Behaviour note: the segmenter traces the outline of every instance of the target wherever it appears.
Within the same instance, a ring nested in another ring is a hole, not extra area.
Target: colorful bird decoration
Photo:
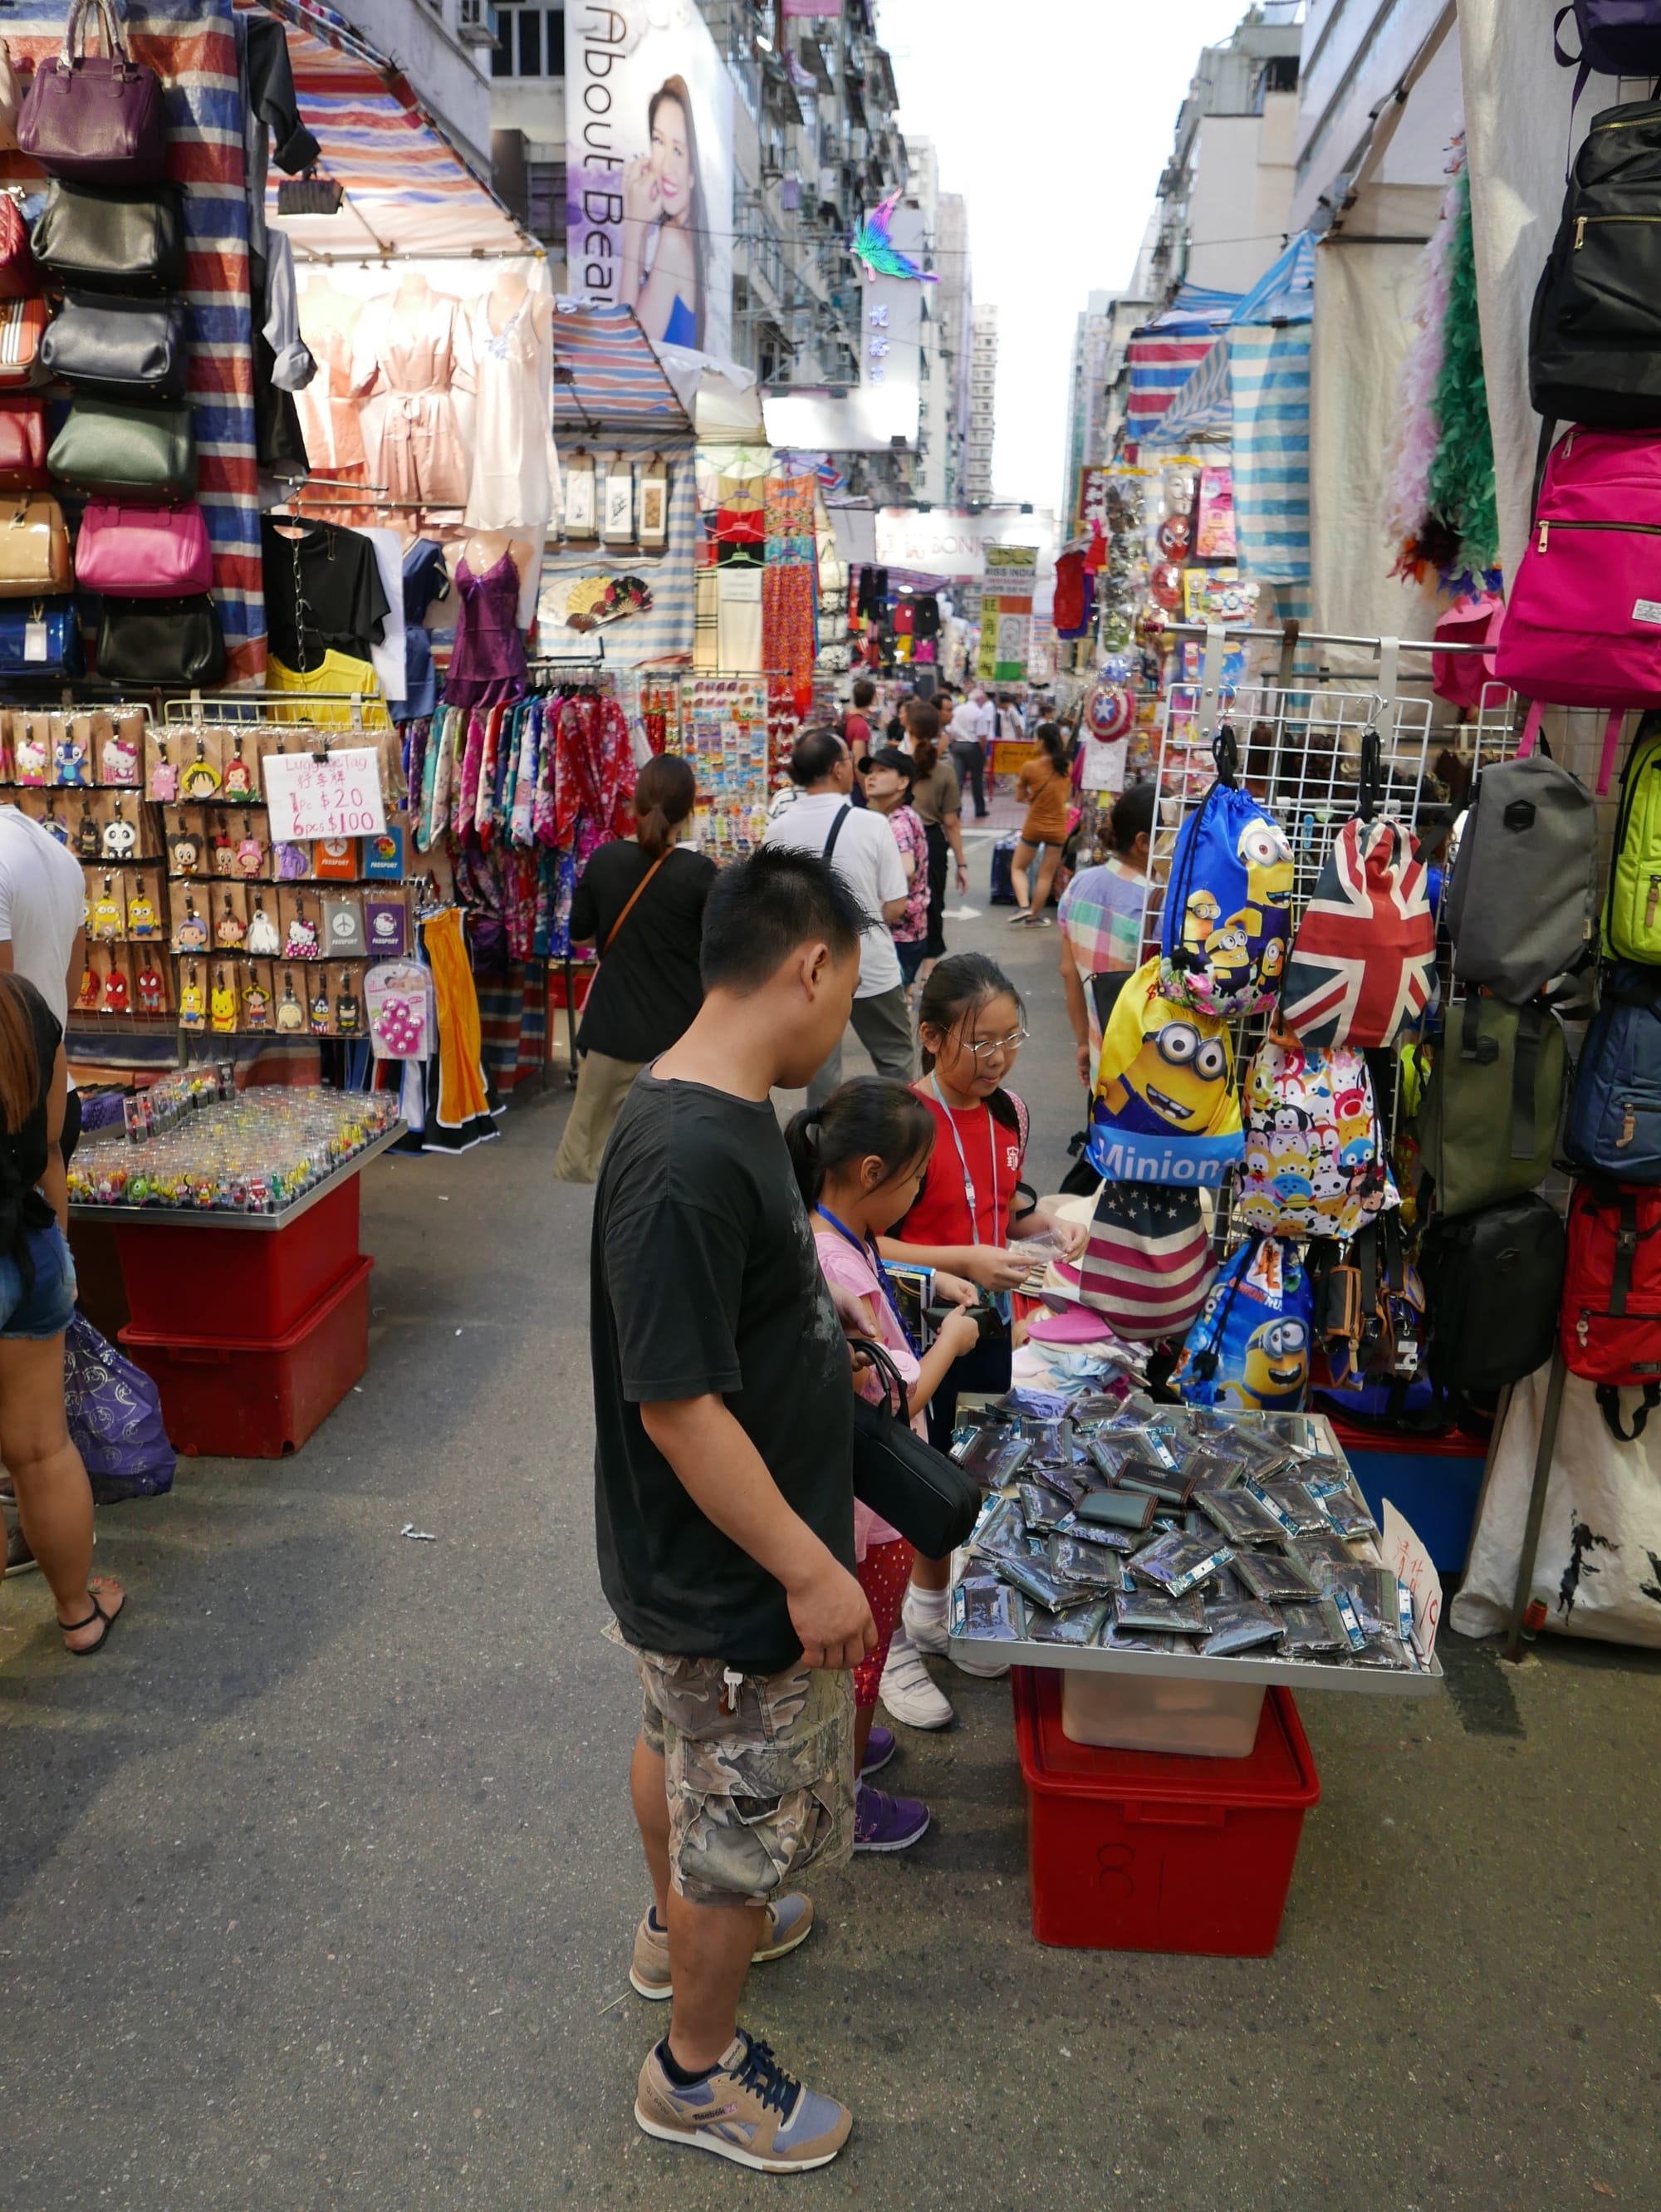
[[[866,216],[850,242],[850,252],[864,264],[868,282],[884,276],[924,282],[938,282],[937,275],[925,270],[891,243],[888,223],[901,195],[898,188]]]

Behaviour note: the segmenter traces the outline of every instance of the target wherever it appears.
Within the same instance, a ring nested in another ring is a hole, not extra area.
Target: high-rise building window
[[[519,0],[497,0],[491,15],[498,42],[491,58],[492,76],[497,78],[523,78],[563,77],[565,71],[565,9],[522,5]]]

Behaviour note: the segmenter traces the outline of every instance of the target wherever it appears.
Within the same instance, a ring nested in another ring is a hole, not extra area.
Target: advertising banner
[[[922,297],[924,287],[916,277],[899,276],[869,277],[850,254],[846,282],[858,288],[860,380],[840,397],[821,390],[764,393],[763,403],[767,434],[773,445],[798,451],[852,452],[911,449],[917,446],[920,420]],[[888,238],[897,253],[920,264],[927,246],[922,210],[900,200],[888,216]]]
[[[572,0],[567,9],[567,253],[572,291],[633,308],[651,338],[731,358],[734,87],[695,0]]]
[[[986,580],[982,605],[980,659],[979,674],[984,681],[1021,682],[1027,678],[1034,592],[1039,550],[1034,545],[988,544],[984,552]]]
[[[979,580],[988,576],[988,550],[1012,544],[1035,554],[1036,566],[1030,574],[1039,588],[1053,582],[1057,540],[1055,514],[1047,508],[1023,514],[1014,508],[974,515],[962,510],[888,507],[878,510],[876,519],[876,557],[879,564],[961,580]]]
[[[1077,500],[1077,534],[1089,534],[1098,529],[1105,534],[1106,528],[1106,468],[1100,465],[1086,465],[1081,469]]]

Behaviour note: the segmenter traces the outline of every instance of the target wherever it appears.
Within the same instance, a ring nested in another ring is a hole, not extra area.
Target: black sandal
[[[85,1646],[64,1646],[72,1656],[91,1656],[102,1650],[115,1623],[124,1608],[124,1603],[113,1613],[106,1613],[94,1593],[89,1589],[88,1594],[93,1610],[82,1622],[71,1624],[58,1623],[63,1635],[79,1632],[90,1625],[95,1618],[105,1623],[101,1632],[92,1644]]]

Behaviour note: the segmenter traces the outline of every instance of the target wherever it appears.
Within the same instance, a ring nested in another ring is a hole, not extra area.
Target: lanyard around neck
[[[814,1210],[857,1251],[860,1252],[870,1262],[878,1285],[908,1347],[916,1354],[918,1347],[899,1304],[886,1265],[874,1239],[864,1240],[821,1202]]]
[[[978,1217],[978,1199],[961,1136],[957,1128],[955,1115],[945,1101],[938,1082],[937,1073],[931,1071],[930,1082],[947,1120],[958,1153],[970,1218],[973,1243],[978,1246],[981,1242]],[[989,1154],[991,1165],[994,1229],[999,1221],[997,1143],[988,1108]]]

